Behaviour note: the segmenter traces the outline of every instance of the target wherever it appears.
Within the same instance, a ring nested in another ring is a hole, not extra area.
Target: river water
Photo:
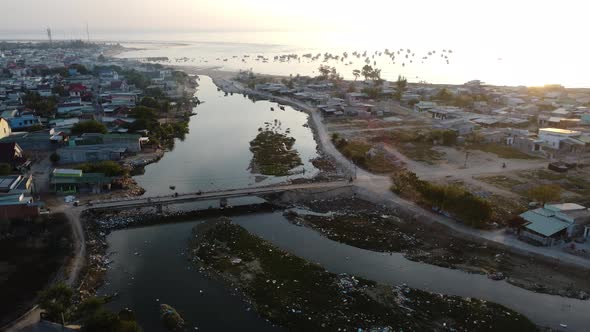
[[[203,103],[194,109],[197,115],[192,117],[189,124],[189,132],[184,141],[176,140],[174,149],[166,154],[159,162],[147,166],[144,174],[134,178],[146,191],[146,195],[151,196],[172,193],[170,186],[175,186],[175,191],[181,193],[265,185],[303,177],[312,177],[318,173],[318,169],[313,166],[310,160],[318,156],[317,147],[311,129],[307,127],[308,115],[285,105],[285,111],[279,109],[278,104],[267,101],[258,101],[254,102],[240,94],[227,95],[216,87],[209,76],[201,76],[196,94]],[[283,177],[269,177],[262,180],[249,170],[252,154],[249,149],[249,142],[256,137],[259,128],[264,128],[268,123],[274,126],[275,120],[280,124],[280,132],[291,131],[288,135],[296,139],[294,147],[299,153],[304,166],[298,168],[306,173]]]
[[[130,307],[134,309],[145,331],[163,331],[159,318],[159,303],[167,303],[177,308],[187,321],[189,327],[205,331],[236,330],[270,331],[278,329],[256,315],[241,298],[220,281],[213,280],[198,271],[187,261],[185,252],[192,229],[200,221],[168,224],[116,231],[108,236],[109,251],[114,262],[107,273],[105,283],[98,294],[120,294],[110,305],[114,308]],[[283,128],[291,128],[291,135],[297,139],[295,147],[300,152],[306,173],[297,176],[312,176],[318,172],[308,161],[318,155],[311,130],[303,125],[307,122],[307,115],[287,107],[285,111],[278,110],[277,104],[264,101],[254,102],[240,95],[227,96],[218,90],[209,77],[202,77],[197,95],[205,103],[195,109],[199,114],[191,119],[190,132],[184,141],[178,141],[173,151],[166,154],[160,162],[147,167],[144,175],[135,178],[146,189],[149,195],[170,193],[169,185],[175,185],[178,192],[250,186],[284,181],[288,177],[270,177],[258,183],[255,176],[248,169],[252,157],[248,142],[256,136],[259,128],[267,122],[281,121]],[[359,249],[332,241],[309,229],[292,225],[279,213],[263,213],[232,218],[236,223],[287,251],[322,265],[332,272],[353,274],[380,282],[397,284],[405,283],[412,287],[443,293],[484,299],[502,304],[524,314],[539,324],[559,329],[561,324],[567,324],[570,331],[590,331],[589,322],[590,302],[535,293],[481,276],[410,261],[399,254],[385,254]]]
[[[195,270],[187,260],[185,254],[191,230],[199,221],[159,225],[116,231],[108,236],[109,251],[114,262],[107,274],[107,284],[100,291],[101,295],[120,291],[120,296],[110,305],[114,308],[133,307],[145,331],[162,331],[158,315],[158,303],[167,303],[173,305],[189,323],[189,327],[199,327],[201,331],[246,330],[266,331],[274,328],[250,311],[244,303],[219,281],[212,280]],[[524,314],[538,324],[560,330],[560,324],[568,324],[568,331],[590,331],[589,323],[590,302],[531,292],[511,285],[503,281],[493,281],[482,275],[472,274],[407,260],[400,254],[384,254],[356,248],[330,240],[313,230],[291,224],[279,213],[262,213],[233,217],[234,222],[244,227],[249,231],[271,242],[284,250],[313,262],[319,263],[331,272],[352,274],[387,284],[398,284],[405,283],[409,286],[435,292],[483,299],[499,303]]]

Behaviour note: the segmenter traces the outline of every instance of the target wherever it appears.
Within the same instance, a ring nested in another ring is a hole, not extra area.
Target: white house
[[[540,140],[551,147],[556,149],[559,148],[561,141],[567,138],[575,138],[581,135],[580,131],[569,130],[556,128],[540,128],[538,135]]]

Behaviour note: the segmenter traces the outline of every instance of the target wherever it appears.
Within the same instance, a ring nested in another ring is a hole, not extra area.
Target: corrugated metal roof
[[[528,211],[520,215],[523,218],[530,223],[524,226],[524,227],[535,232],[543,235],[549,237],[560,231],[567,228],[569,224],[559,220],[555,218],[549,217],[544,216],[533,211]]]

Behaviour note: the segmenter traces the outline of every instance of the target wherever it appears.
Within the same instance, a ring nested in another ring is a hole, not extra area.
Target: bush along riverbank
[[[486,274],[492,279],[498,280],[503,279],[516,286],[537,292],[582,299],[587,299],[590,292],[590,271],[580,268],[560,264],[509,252],[491,244],[470,241],[453,236],[444,226],[413,222],[411,215],[400,218],[399,213],[359,199],[336,199],[325,201],[309,203],[304,208],[319,212],[338,211],[327,215],[307,214],[298,214],[292,210],[285,215],[291,222],[313,228],[329,239],[364,249],[381,252],[401,252],[408,259],[448,268],[457,269],[472,273]]]
[[[193,261],[202,267],[211,269],[214,273],[241,290],[252,303],[261,316],[276,324],[295,331],[316,331],[322,329],[333,331],[389,331],[394,330],[415,331],[438,330],[473,331],[537,331],[536,326],[523,316],[502,306],[483,301],[430,293],[402,286],[393,286],[382,285],[348,275],[337,275],[326,271],[321,267],[284,252],[226,219],[222,219],[197,225],[194,229],[194,235],[190,245]]]

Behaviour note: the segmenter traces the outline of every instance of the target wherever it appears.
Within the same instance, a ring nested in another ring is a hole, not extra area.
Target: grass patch
[[[525,182],[520,181],[516,179],[499,175],[501,176],[494,176],[480,177],[476,178],[476,179],[486,183],[488,183],[498,187],[504,188],[512,191],[512,188],[519,185],[525,184]]]
[[[194,229],[198,236],[192,243],[193,253],[204,265],[211,267],[225,278],[232,281],[252,300],[259,314],[274,323],[294,331],[342,330],[346,331],[380,329],[387,327],[394,330],[425,331],[450,329],[469,331],[497,331],[501,330],[522,331],[537,331],[536,326],[523,316],[500,305],[473,299],[468,300],[458,297],[440,295],[400,286],[396,287],[387,286],[346,275],[337,275],[326,271],[321,267],[285,252],[228,221],[220,221],[213,226],[199,225]]]
[[[344,139],[335,138],[334,141],[335,145],[345,157],[349,159],[358,166],[359,166],[373,173],[387,174],[398,170],[398,168],[394,162],[388,158],[383,151],[377,151],[374,153],[368,153],[372,150],[372,145],[362,141],[354,140],[348,141]]]
[[[519,151],[515,149],[508,146],[497,144],[483,144],[479,143],[477,144],[472,144],[467,146],[468,149],[475,150],[479,150],[485,152],[496,154],[498,157],[506,159],[538,159],[538,158]]]
[[[407,143],[398,145],[396,147],[402,154],[411,159],[415,161],[423,162],[429,164],[436,164],[436,162],[444,159],[445,155],[444,153],[432,149],[432,145],[427,143]]]

